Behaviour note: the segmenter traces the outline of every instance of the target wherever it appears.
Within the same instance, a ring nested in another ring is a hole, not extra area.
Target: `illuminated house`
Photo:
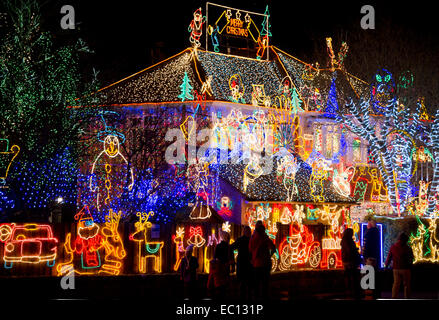
[[[356,241],[360,247],[360,224],[367,215],[393,215],[389,194],[367,141],[352,133],[338,121],[337,114],[350,112],[345,106],[350,99],[369,98],[376,88],[346,72],[343,66],[343,54],[335,58],[329,37],[327,42],[331,60],[331,67],[322,69],[304,62],[273,46],[262,45],[260,36],[257,42],[261,51],[250,51],[254,58],[216,52],[222,42],[212,37],[215,51],[199,50],[201,33],[190,33],[194,46],[150,67],[103,88],[94,94],[97,107],[102,108],[101,120],[88,129],[96,134],[96,145],[81,160],[81,177],[78,188],[79,205],[87,204],[96,220],[103,220],[110,210],[121,211],[124,219],[129,219],[139,212],[153,211],[157,213],[151,220],[157,224],[175,222],[175,217],[183,215],[193,226],[177,227],[172,239],[178,251],[174,269],[178,268],[178,258],[189,243],[205,250],[218,240],[217,232],[200,228],[203,222],[218,216],[227,223],[253,226],[258,219],[263,221],[269,235],[276,243],[279,252],[273,257],[273,270],[289,270],[294,267],[331,268],[341,267],[340,240],[344,227],[353,227]],[[415,150],[414,184],[420,183],[420,189],[410,195],[410,208],[417,205],[425,208],[425,188],[422,184],[432,173],[432,155],[427,149]],[[234,35],[249,37],[243,32],[233,28]],[[200,31],[202,26],[200,15],[196,11],[194,21],[198,19]],[[376,127],[381,128],[380,116],[376,116]],[[341,51],[345,55],[347,48],[343,43]],[[235,21],[234,28],[240,28],[241,24]],[[385,82],[391,79],[384,75]],[[209,270],[205,262],[204,271]]]
[[[150,199],[157,197],[154,190],[160,190],[162,184],[152,188],[150,179],[145,174],[145,151],[136,135],[151,123],[151,118],[161,117],[162,130],[157,133],[163,143],[167,129],[174,128],[187,138],[205,127],[213,129],[210,139],[212,149],[226,150],[227,163],[203,163],[198,159],[197,166],[175,165],[165,168],[168,178],[180,177],[190,186],[185,190],[193,195],[179,203],[196,222],[207,218],[213,211],[227,221],[237,224],[254,224],[257,219],[264,220],[274,240],[277,233],[276,222],[282,223],[282,236],[289,234],[289,226],[294,222],[325,225],[316,231],[330,250],[339,249],[340,227],[348,219],[350,225],[360,221],[349,221],[349,208],[355,204],[354,187],[348,182],[357,180],[351,163],[367,163],[366,146],[340,127],[332,117],[328,101],[329,92],[337,86],[337,97],[365,94],[368,89],[364,82],[342,71],[318,70],[274,47],[270,47],[271,59],[267,61],[198,50],[188,49],[172,57],[102,89],[95,94],[105,113],[102,117],[108,119],[115,114],[118,122],[111,128],[105,120],[94,129],[97,135],[113,134],[119,137],[121,159],[110,173],[100,172],[105,181],[121,166],[127,166],[130,150],[135,148],[139,152],[130,157],[130,169],[134,171],[134,186],[130,186],[135,199]],[[94,209],[105,215],[105,202],[112,203],[121,194],[111,182],[112,189],[105,188],[102,181],[100,196],[89,191],[98,189],[90,175],[98,165],[98,155],[105,155],[100,146],[105,139],[97,142],[96,152],[84,160],[82,173],[86,178],[79,192],[81,203],[99,197]],[[258,163],[253,162],[252,153],[259,151],[272,163],[272,170],[264,173]],[[126,215],[133,214],[140,208],[127,208],[123,201],[117,203]],[[166,222],[173,220],[171,213],[155,221]],[[340,266],[340,261],[332,257],[330,264]],[[288,269],[288,262],[283,261],[282,269]],[[345,102],[340,99],[335,102],[341,106]],[[108,147],[111,152],[117,153],[115,147]],[[162,153],[157,161],[165,161]],[[191,121],[196,122],[197,128],[192,127]],[[87,193],[91,198],[81,197]],[[168,142],[163,146],[168,147],[172,142]],[[142,192],[141,185],[147,186]],[[125,183],[126,179],[117,178]]]
[[[238,236],[242,225],[254,227],[257,220],[262,220],[270,237],[276,244],[277,252],[272,258],[273,271],[288,271],[297,267],[326,268],[341,268],[340,236],[346,227],[352,227],[357,245],[361,247],[365,230],[364,219],[370,215],[396,217],[394,198],[390,197],[379,167],[369,142],[347,129],[347,124],[355,115],[346,105],[351,99],[370,98],[381,84],[391,82],[392,76],[386,73],[377,76],[376,83],[369,84],[348,73],[342,64],[347,48],[344,43],[337,58],[332,51],[331,39],[326,39],[331,61],[330,68],[321,68],[302,61],[273,46],[269,46],[269,23],[265,18],[257,38],[255,28],[243,29],[244,21],[253,26],[252,18],[236,10],[224,9],[216,23],[224,29],[207,28],[209,51],[200,49],[203,19],[198,11],[194,14],[190,41],[195,46],[101,89],[92,95],[95,104],[91,106],[71,105],[78,113],[90,106],[97,114],[84,129],[88,136],[84,139],[78,174],[69,160],[68,149],[59,159],[63,169],[69,169],[69,177],[77,178],[77,192],[55,193],[67,203],[76,203],[77,209],[65,232],[56,224],[52,230],[59,241],[57,262],[47,264],[52,275],[63,275],[74,270],[78,275],[156,273],[177,271],[186,247],[193,244],[202,272],[206,272],[221,230],[231,232],[233,241]],[[403,151],[410,155],[410,166],[405,166],[396,151],[395,163],[401,162],[401,174],[410,173],[410,189],[395,177],[396,189],[408,198],[405,214],[415,215],[420,225],[412,239],[417,261],[437,261],[436,221],[425,223],[418,218],[427,210],[427,188],[433,174],[433,156],[427,145]],[[8,141],[0,142],[4,177],[16,151],[8,146]],[[388,223],[379,221],[384,255],[394,237]],[[374,103],[363,110],[372,110],[374,127],[377,131],[384,126],[379,105]],[[254,46],[243,51],[238,46],[240,37]],[[2,233],[6,234],[13,228],[4,224]],[[235,38],[220,36],[221,29]],[[0,200],[4,202],[3,189],[0,183]],[[75,184],[68,180],[63,185],[71,188]],[[36,257],[36,244],[29,248]],[[429,120],[425,110],[421,120]],[[33,176],[44,174],[32,169]],[[340,114],[348,116],[340,122]],[[82,250],[72,250],[73,244]],[[49,163],[46,171],[53,172]],[[393,148],[398,151],[401,146],[397,144]]]

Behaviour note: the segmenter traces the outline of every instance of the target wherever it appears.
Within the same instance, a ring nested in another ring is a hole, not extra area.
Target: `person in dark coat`
[[[401,283],[401,279],[404,287],[404,298],[410,298],[411,288],[411,270],[413,263],[413,252],[411,248],[408,244],[408,237],[405,233],[401,233],[397,242],[391,246],[385,264],[387,269],[393,260],[393,275],[394,281],[392,289],[392,298],[397,298]]]
[[[242,236],[237,239],[231,246],[231,251],[238,250],[237,261],[237,278],[240,284],[240,295],[241,299],[250,299],[250,284],[252,272],[252,268],[250,260],[250,256],[249,245],[251,234],[251,230],[249,226],[245,226],[243,229]]]
[[[367,226],[367,230],[364,237],[363,257],[366,265],[370,265],[374,267],[375,283],[375,288],[373,291],[373,296],[376,300],[380,295],[380,284],[379,275],[378,271],[381,266],[380,249],[380,235],[374,219],[369,219]]]
[[[364,245],[363,256],[365,260],[366,264],[374,266],[375,268],[380,266],[380,236],[379,231],[374,220],[368,220],[367,230],[364,237]]]
[[[355,299],[360,299],[360,272],[359,268],[361,261],[361,257],[359,253],[355,243],[353,239],[353,229],[347,228],[343,233],[341,244],[341,251],[342,259],[344,270],[346,287],[348,295],[349,296]]]
[[[263,299],[265,302],[268,297],[269,285],[269,280],[271,269],[271,257],[274,253],[276,249],[273,243],[269,238],[265,231],[262,221],[257,221],[255,228],[255,230],[252,235],[249,244],[249,249],[251,256],[251,262],[253,269],[253,287],[256,299]]]
[[[214,264],[214,269],[215,277],[217,285],[215,289],[214,297],[218,299],[224,299],[226,296],[226,292],[230,282],[230,273],[231,265],[234,263],[233,254],[230,248],[230,233],[223,231],[220,232],[221,242],[216,245],[214,256],[215,263]]]
[[[193,256],[193,245],[189,245],[186,249],[185,256],[182,260],[180,265],[181,277],[183,281],[184,287],[184,297],[188,299],[193,300],[197,299],[198,290],[197,283],[197,270],[199,266],[197,258]]]

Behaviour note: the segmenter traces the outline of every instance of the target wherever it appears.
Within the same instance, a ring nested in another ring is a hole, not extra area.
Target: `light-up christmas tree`
[[[327,101],[327,105],[325,111],[325,116],[329,118],[336,118],[335,114],[338,113],[338,108],[339,110],[337,99],[337,95],[335,82],[336,78],[336,74],[334,73],[329,92]]]
[[[303,112],[303,110],[301,107],[302,102],[295,87],[292,90],[291,98],[291,102],[292,108],[294,114],[298,112]]]
[[[262,23],[261,32],[261,36],[266,36],[267,34],[270,38],[272,36],[271,29],[271,25],[269,22],[270,14],[268,4],[264,13],[264,19]]]
[[[194,98],[191,92],[193,88],[191,84],[190,85],[190,80],[187,74],[187,72],[185,72],[185,74],[183,78],[182,84],[180,85],[181,93],[178,97],[183,101],[188,100],[193,100]]]

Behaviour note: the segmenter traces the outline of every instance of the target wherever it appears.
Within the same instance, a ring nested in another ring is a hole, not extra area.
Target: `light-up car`
[[[4,243],[3,257],[4,263],[4,267],[10,269],[14,263],[39,263],[46,262],[49,267],[54,267],[57,251],[58,240],[54,238],[51,226],[47,225],[33,224],[18,225],[14,224],[4,224],[0,225],[0,241]]]

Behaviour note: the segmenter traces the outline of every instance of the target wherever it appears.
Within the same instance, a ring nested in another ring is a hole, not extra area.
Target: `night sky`
[[[329,36],[333,37],[335,49],[339,47],[341,41],[347,41],[350,47],[347,62],[352,72],[369,81],[372,71],[356,67],[355,58],[372,49],[359,46],[351,39],[352,35],[361,36],[367,33],[374,39],[385,33],[390,35],[390,39],[376,41],[384,53],[388,42],[394,42],[405,48],[410,47],[411,61],[426,60],[416,54],[422,51],[432,56],[439,52],[439,42],[437,20],[430,2],[367,2],[351,1],[344,3],[336,1],[241,1],[217,0],[216,3],[241,9],[264,13],[266,4],[270,7],[272,31],[271,44],[307,62],[326,59],[325,38]],[[167,57],[177,53],[190,46],[187,28],[192,18],[192,13],[199,7],[205,8],[205,1],[186,0],[177,2],[169,1],[119,1],[115,2],[92,0],[61,1],[55,0],[45,0],[42,5],[42,12],[45,27],[55,33],[58,40],[65,41],[82,37],[96,53],[87,60],[87,68],[94,66],[100,73],[100,79],[103,85],[116,81]],[[62,30],[59,25],[60,9],[65,3],[75,6],[77,29],[73,31]],[[360,25],[361,15],[360,8],[366,4],[374,5],[376,17],[375,30],[361,30]],[[389,62],[376,62],[377,67],[389,67],[382,64],[393,64],[399,57],[392,57]],[[439,71],[439,66],[431,61],[432,65],[429,69]],[[393,68],[406,68],[404,60]],[[393,38],[393,30],[398,30]],[[323,65],[328,61],[318,61]]]

